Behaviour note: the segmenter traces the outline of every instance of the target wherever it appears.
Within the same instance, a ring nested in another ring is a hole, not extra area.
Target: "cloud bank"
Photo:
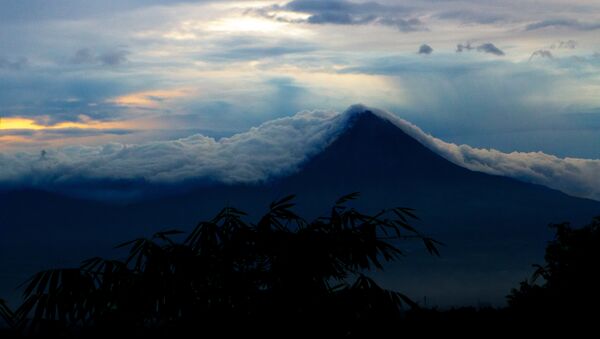
[[[600,159],[561,158],[540,152],[519,152],[505,153],[492,149],[482,149],[445,142],[426,133],[416,126],[386,111],[354,105],[343,113],[328,111],[303,111],[293,116],[276,119],[229,138],[215,139],[200,134],[177,140],[131,145],[114,143],[101,146],[73,146],[60,149],[45,150],[38,153],[0,153],[0,184],[11,187],[58,187],[83,181],[106,180],[126,180],[163,184],[169,184],[194,179],[208,179],[226,183],[256,183],[297,171],[303,163],[325,148],[344,130],[352,116],[368,110],[388,120],[433,151],[456,164],[474,170],[490,174],[506,176],[556,189],[571,195],[600,200]]]
[[[600,159],[561,158],[541,152],[518,152],[504,153],[497,150],[476,148],[466,145],[459,145],[445,142],[426,133],[411,123],[383,110],[372,110],[378,115],[387,119],[430,149],[450,161],[460,166],[476,171],[515,178],[527,182],[546,186],[574,196],[600,200]]]
[[[177,140],[132,145],[113,143],[100,146],[71,146],[59,149],[49,149],[38,153],[22,152],[7,154],[0,153],[0,184],[15,187],[29,186],[40,187],[67,185],[87,180],[128,180],[155,183],[175,183],[189,179],[205,178],[227,183],[256,182],[294,171],[304,161],[318,152],[331,141],[344,126],[343,122],[348,116],[330,112],[301,112],[293,116],[273,120],[234,136],[217,140],[200,134]]]
[[[526,26],[526,31],[531,31],[549,28],[564,28],[585,31],[589,31],[596,30],[600,29],[600,24],[593,22],[584,22],[574,19],[549,19],[547,20],[539,21]]]
[[[388,5],[376,2],[358,2],[343,0],[332,0],[328,1],[316,0],[293,0],[284,5],[275,5],[260,9],[258,13],[277,20],[298,23],[344,25],[357,25],[376,24],[394,27],[403,32],[409,32],[425,30],[424,24],[418,18],[413,16],[413,9],[408,7],[393,5]],[[273,13],[274,12],[285,11],[308,14],[307,19],[293,19],[291,20]]]

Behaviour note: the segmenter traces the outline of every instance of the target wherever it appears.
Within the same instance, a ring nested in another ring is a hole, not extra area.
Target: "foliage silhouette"
[[[398,259],[404,253],[395,244],[401,240],[420,240],[431,254],[438,255],[438,242],[422,234],[409,223],[417,217],[410,208],[385,209],[373,215],[365,214],[347,206],[348,202],[357,198],[358,194],[354,193],[338,199],[328,216],[308,222],[293,212],[294,196],[289,196],[271,204],[267,213],[256,223],[245,222],[246,214],[232,207],[225,208],[209,221],[200,222],[187,236],[175,230],[156,233],[150,238],[139,238],[116,246],[129,251],[124,261],[95,258],[84,261],[79,268],[58,269],[39,272],[26,283],[23,303],[12,318],[16,326],[26,332],[57,335],[74,334],[89,336],[102,336],[113,334],[167,336],[195,333],[227,335],[236,334],[287,335],[304,335],[313,334],[352,337],[392,330],[403,306],[416,307],[415,303],[403,294],[381,288],[376,282],[365,275],[370,270],[383,269],[384,263]]]
[[[11,327],[14,326],[14,314],[3,299],[0,299],[0,320],[4,321],[7,325]]]
[[[574,229],[567,223],[551,225],[556,231],[555,239],[548,244],[545,255],[546,265],[534,265],[535,271],[530,281],[525,281],[521,283],[518,289],[513,289],[508,297],[510,309],[522,318],[527,318],[531,320],[539,319],[544,321],[555,320],[565,324],[576,324],[583,325],[597,315],[600,301],[600,217],[596,217],[585,227]],[[535,283],[540,278],[544,279],[542,284]]]

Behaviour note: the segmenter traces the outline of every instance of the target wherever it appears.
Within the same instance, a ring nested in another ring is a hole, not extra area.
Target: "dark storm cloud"
[[[475,50],[479,52],[487,53],[492,54],[498,56],[502,56],[506,54],[500,49],[493,44],[491,43],[484,43],[476,47],[472,46],[473,45],[469,42],[467,43],[462,44],[464,43],[457,44],[456,53],[460,53],[464,51],[468,51]]]
[[[333,0],[329,1],[315,0],[294,0],[282,6],[276,5],[257,11],[263,15],[278,20],[291,21],[278,16],[268,14],[269,11],[275,11],[282,10],[309,14],[308,18],[304,20],[293,20],[293,22],[302,22],[312,24],[355,25],[376,24],[394,27],[401,31],[406,32],[425,30],[424,24],[417,18],[413,16],[413,9],[408,7],[393,5],[386,5],[375,2],[368,2],[360,3],[343,0]]]
[[[596,30],[600,29],[600,23],[596,23],[582,22],[578,20],[570,19],[550,19],[533,23],[526,26],[525,30],[531,31],[548,28],[567,28],[577,30],[585,31]]]
[[[433,52],[433,48],[427,44],[423,44],[419,47],[418,54],[427,54],[427,55],[432,53]]]

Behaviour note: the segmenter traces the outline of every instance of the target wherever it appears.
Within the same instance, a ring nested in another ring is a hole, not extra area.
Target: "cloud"
[[[537,50],[533,52],[529,59],[530,62],[534,57],[538,56],[542,58],[554,59],[553,58],[553,54],[548,50]]]
[[[123,135],[135,133],[135,130],[110,128],[52,128],[54,129],[40,130],[22,129],[0,130],[0,137],[15,136],[25,136],[34,138],[38,141],[66,138],[72,138],[96,136],[107,135]]]
[[[287,39],[282,40],[278,39],[272,40],[256,38],[238,38],[218,40],[215,51],[205,53],[200,56],[201,60],[222,61],[255,60],[269,58],[280,57],[292,54],[299,54],[313,52],[318,49],[315,44],[306,42],[301,40]]]
[[[127,56],[129,53],[128,51],[120,50],[118,51],[113,51],[104,53],[98,56],[98,60],[100,61],[102,65],[107,66],[117,66],[122,64],[128,61]]]
[[[124,50],[117,50],[109,51],[99,54],[94,53],[91,49],[87,48],[83,48],[76,51],[76,52],[70,61],[74,64],[98,64],[104,66],[118,66],[123,64],[128,61],[127,56],[131,52]]]
[[[572,19],[551,19],[540,21],[527,25],[525,29],[527,31],[532,31],[541,29],[552,28],[565,28],[577,30],[586,31],[596,30],[600,29],[600,23],[596,23],[582,22],[578,20]]]
[[[427,44],[423,44],[419,47],[418,54],[431,54],[433,52],[433,48]]]
[[[155,86],[157,77],[151,74],[141,74],[131,72],[129,67],[119,67],[120,72],[106,72],[117,66],[104,66],[100,61],[92,60],[93,63],[86,63],[85,52],[80,52],[52,65],[40,62],[34,66],[24,66],[19,72],[13,71],[6,72],[0,68],[2,80],[0,84],[0,105],[3,117],[25,117],[30,118],[49,117],[48,123],[53,124],[68,121],[79,121],[80,115],[85,115],[95,120],[103,121],[112,120],[120,120],[127,117],[130,112],[108,101],[112,98]],[[61,59],[60,55],[57,60]]]
[[[505,53],[494,45],[495,44],[489,43],[485,43],[477,47],[477,51],[481,52],[488,53],[499,56],[501,56],[505,55]]]
[[[544,11],[516,0],[499,1],[424,1],[366,0],[294,2],[311,6],[294,10],[283,8],[288,1],[220,1],[209,5],[181,4],[171,6],[168,0],[157,6],[154,0],[53,0],[0,1],[0,54],[12,63],[21,55],[29,57],[31,62],[18,71],[0,68],[0,105],[3,116],[50,117],[52,123],[77,120],[82,113],[98,121],[128,121],[151,118],[154,127],[169,130],[192,127],[219,131],[238,132],[277,116],[286,115],[307,107],[329,107],[339,110],[356,101],[370,102],[381,107],[400,111],[423,128],[445,138],[476,145],[490,145],[501,149],[542,150],[553,154],[598,157],[598,145],[576,137],[559,137],[560,132],[548,130],[542,138],[533,130],[556,114],[586,111],[600,106],[596,92],[600,64],[589,56],[594,52],[593,32],[551,31],[519,32],[528,24],[558,16],[591,23],[598,10],[586,8],[585,13],[563,10],[568,5],[548,3]],[[157,101],[155,96],[145,97],[161,107],[143,110],[133,105],[117,105],[113,100],[130,94],[175,87],[191,88],[191,95],[167,101]],[[388,24],[395,19],[420,19],[433,31],[414,34],[400,34]],[[277,2],[281,6],[271,11],[276,18],[301,20],[301,24],[288,24],[242,15],[248,7],[266,7]],[[347,14],[355,26],[309,23],[305,20],[313,15],[326,12]],[[570,39],[580,40],[585,61],[577,60],[550,48],[550,44]],[[507,17],[491,26],[465,25],[459,20],[438,19],[436,13],[455,10],[454,16],[483,23],[486,12]],[[120,48],[130,50],[129,61],[114,68],[97,58]],[[557,58],[556,62],[526,63],[527,56],[539,48],[550,50]],[[478,45],[489,40],[508,53],[507,57],[496,57],[475,51]],[[469,55],[441,53],[463,41],[471,41],[475,50]],[[434,53],[425,57],[415,52],[424,41],[436,46]],[[290,77],[296,84],[269,83],[267,79],[282,75]],[[115,138],[121,142],[140,142],[167,138],[148,138]],[[222,44],[231,37],[249,38],[245,44]],[[193,40],[177,40],[170,32],[193,35]],[[87,47],[78,64],[71,62],[82,47]],[[292,101],[279,93],[300,92]],[[90,139],[90,143],[104,143],[107,138]],[[466,10],[483,18],[467,18]],[[580,134],[586,134],[587,126],[579,125]],[[182,132],[171,138],[192,134]],[[125,6],[134,1],[140,6]],[[343,71],[357,69],[350,74]]]
[[[494,24],[508,20],[506,16],[497,14],[489,11],[483,11],[477,12],[469,10],[463,9],[465,10],[454,10],[444,11],[437,14],[436,17],[441,19],[450,20],[457,20],[463,23],[470,24],[476,23],[477,24]]]
[[[550,46],[550,49],[575,49],[577,46],[577,41],[573,40],[569,40],[565,41],[561,41]]]
[[[51,4],[43,0],[10,0],[6,1],[2,1],[2,9],[0,12],[0,22],[20,22],[24,23],[54,20],[60,20],[76,18],[80,19],[84,18],[108,16],[124,12],[155,6],[170,6],[184,3],[203,2],[217,2],[217,0],[87,0],[83,2],[79,0],[52,0]]]
[[[22,185],[53,186],[72,183],[81,180],[141,180],[157,183],[171,183],[194,178],[208,178],[224,182],[254,182],[263,180],[292,171],[309,157],[315,154],[331,141],[344,125],[341,121],[346,117],[330,112],[302,112],[290,117],[276,119],[263,124],[246,132],[218,140],[201,135],[196,135],[178,140],[131,145],[114,143],[101,146],[72,146],[60,149],[48,150],[44,162],[40,161],[38,152],[30,153],[0,154],[0,165],[4,169],[0,174],[0,183],[7,185]]]
[[[320,24],[349,25],[357,25],[376,24],[394,27],[403,32],[409,32],[425,30],[424,24],[416,17],[412,15],[412,8],[395,5],[388,5],[375,2],[364,2],[360,3],[344,0],[332,0],[328,1],[316,0],[295,0],[283,5],[276,5],[253,11],[262,15],[276,20],[299,23]],[[309,14],[306,19],[290,19],[275,13],[284,11]]]
[[[433,151],[450,161],[460,166],[476,171],[515,178],[523,181],[542,185],[559,190],[568,194],[575,196],[600,200],[600,159],[561,158],[541,152],[518,152],[504,153],[497,150],[476,148],[466,145],[458,145],[446,142],[427,134],[418,127],[386,111],[374,109],[369,109],[378,115],[387,119]],[[363,106],[356,106],[354,110],[365,110]]]
[[[170,89],[166,90],[152,90],[130,93],[110,99],[109,102],[116,105],[121,106],[152,108],[159,108],[161,103],[170,100],[183,97],[189,94],[185,89]]]
[[[505,55],[505,53],[494,45],[495,44],[489,43],[484,43],[474,48],[470,42],[467,43],[461,43],[457,44],[456,53],[460,53],[464,51],[468,51],[475,50],[479,52],[487,53],[492,54],[497,56],[501,56]]]
[[[96,60],[96,58],[92,52],[89,48],[84,48],[77,50],[73,57],[71,58],[71,62],[75,64],[81,64],[94,63]]]
[[[464,43],[466,44],[461,43],[457,44],[456,52],[459,53],[465,51],[469,51],[473,49],[474,49],[471,44],[470,42],[468,43]]]
[[[15,70],[20,70],[26,67],[29,63],[28,59],[25,57],[20,57],[16,59],[12,60],[7,59],[3,57],[0,57],[0,69]]]
[[[353,115],[369,110],[390,121],[430,149],[456,164],[473,170],[496,175],[501,175],[554,188],[575,196],[600,199],[600,160],[569,158],[560,158],[540,152],[519,152],[505,153],[491,149],[482,149],[445,142],[426,133],[416,126],[386,111],[355,105],[342,114],[329,111],[303,111],[293,116],[276,119],[265,123],[246,132],[218,140],[201,135],[170,141],[162,141],[133,145],[114,143],[98,146],[71,146],[60,149],[48,149],[42,159],[39,152],[6,154],[0,152],[0,183],[6,185],[55,187],[87,180],[127,180],[157,183],[175,183],[190,179],[201,178],[230,183],[242,183],[259,182],[297,171],[306,160],[317,154],[333,141],[345,128]]]

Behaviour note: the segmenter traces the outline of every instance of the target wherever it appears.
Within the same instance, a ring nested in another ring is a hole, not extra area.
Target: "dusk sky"
[[[126,326],[124,333],[161,335],[188,323],[195,329],[243,318],[237,329],[266,329],[276,316],[294,321],[286,330],[328,322],[347,338],[363,322],[395,320],[394,330],[411,323],[420,331],[429,317],[444,325],[465,316],[467,327],[495,318],[500,329],[512,318],[543,328],[552,315],[563,320],[581,303],[581,311],[600,303],[596,280],[599,255],[600,190],[600,0],[0,0],[0,338],[8,325],[27,334],[61,333],[105,335]],[[411,315],[396,307],[400,302],[433,310]],[[545,310],[538,324],[518,305]],[[403,295],[383,290],[362,274],[371,268],[382,286]],[[114,256],[124,261],[80,260]],[[565,264],[552,263],[564,249]],[[46,270],[66,266],[66,271]]]
[[[84,146],[145,144],[149,142],[175,140],[200,134],[216,138],[233,135],[265,122],[307,110],[342,111],[357,103],[388,110],[443,141],[508,152],[542,152],[560,157],[595,159],[600,157],[600,2],[587,0],[561,1],[472,0],[388,1],[304,0],[286,1],[46,0],[1,0],[0,7],[0,151],[6,157],[23,152],[37,156],[43,151]]]

